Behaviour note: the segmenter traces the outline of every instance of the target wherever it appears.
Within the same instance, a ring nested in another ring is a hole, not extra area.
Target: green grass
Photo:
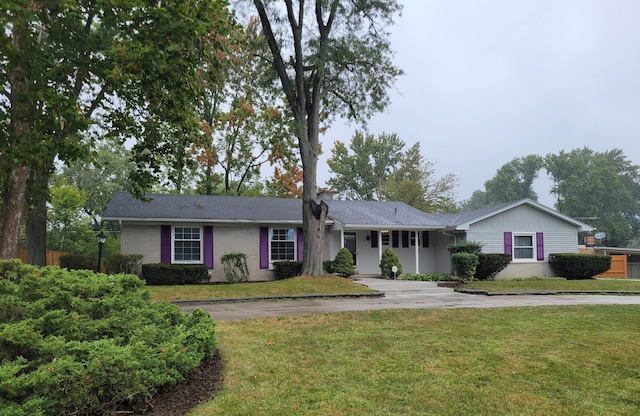
[[[334,276],[326,276],[324,277],[298,277],[270,282],[227,284],[203,285],[159,286],[147,286],[153,300],[162,301],[208,299],[257,297],[264,296],[315,294],[372,293],[372,291],[365,286],[355,283],[350,279]]]
[[[506,280],[484,281],[474,281],[464,285],[463,288],[479,289],[491,292],[513,291],[548,290],[600,291],[625,291],[640,292],[640,280],[614,279],[563,280],[559,279],[549,279],[547,280]]]
[[[532,307],[497,309],[435,309],[317,314],[255,320],[218,322],[216,332],[224,362],[224,386],[215,398],[194,410],[191,416],[218,414],[231,415],[576,415],[636,415],[640,404],[640,306],[567,306],[563,307]]]

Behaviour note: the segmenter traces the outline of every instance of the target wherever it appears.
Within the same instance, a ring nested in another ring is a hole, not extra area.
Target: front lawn
[[[526,279],[524,280],[506,280],[484,281],[474,281],[464,285],[463,288],[475,289],[479,289],[491,292],[520,291],[544,290],[581,291],[610,291],[617,292],[621,291],[640,292],[640,280],[614,279],[598,279],[576,280],[550,279],[534,280],[536,279]]]
[[[238,298],[272,296],[279,296],[311,294],[336,294],[359,293],[371,293],[372,291],[365,286],[355,283],[351,279],[335,276],[325,276],[323,277],[297,277],[269,282],[225,284],[186,285],[176,286],[149,286],[145,287],[150,291],[153,300],[160,301],[189,300],[205,299]]]
[[[637,415],[640,404],[640,308],[636,306],[589,306],[507,308],[503,309],[455,309],[391,310],[280,317],[267,319],[217,322],[216,333],[225,368],[222,389],[213,400],[198,407],[190,415],[417,415]]]

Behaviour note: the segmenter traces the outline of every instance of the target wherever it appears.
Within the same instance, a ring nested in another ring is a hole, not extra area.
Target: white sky
[[[533,154],[544,155],[586,146],[596,151],[620,148],[633,163],[640,165],[640,0],[400,0],[404,5],[403,13],[392,29],[392,46],[397,51],[396,62],[406,73],[397,83],[397,91],[392,92],[392,104],[387,113],[374,116],[369,125],[369,132],[375,135],[385,132],[398,134],[407,144],[406,149],[418,140],[427,160],[435,163],[438,176],[451,172],[459,176],[457,200],[467,200],[475,189],[484,189],[484,182],[494,176],[497,169],[514,158]],[[324,186],[330,175],[326,162],[336,139],[349,143],[357,126],[336,123],[322,138],[324,152],[319,162],[318,186]],[[554,198],[548,194],[550,184],[543,170],[535,188],[541,202],[551,206]]]

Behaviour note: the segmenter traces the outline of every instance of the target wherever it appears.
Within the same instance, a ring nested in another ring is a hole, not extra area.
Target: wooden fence
[[[606,272],[594,277],[601,278],[627,278],[627,255],[611,255],[611,268]]]
[[[50,250],[46,250],[46,266],[53,265],[59,265],[59,259],[61,255],[66,253]],[[21,259],[23,263],[27,264],[27,251],[26,247],[19,247],[18,253],[18,257]]]

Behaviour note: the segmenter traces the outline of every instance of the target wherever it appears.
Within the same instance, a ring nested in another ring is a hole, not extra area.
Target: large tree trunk
[[[46,198],[43,196],[36,201],[32,210],[27,214],[25,222],[25,227],[27,251],[27,263],[39,266],[46,266],[46,221],[47,217],[46,202]]]
[[[0,221],[1,226],[0,231],[0,259],[9,259],[18,257],[18,252],[19,234],[25,200],[27,179],[29,170],[25,163],[14,168],[6,180],[3,197],[4,201],[2,213],[2,217]]]

